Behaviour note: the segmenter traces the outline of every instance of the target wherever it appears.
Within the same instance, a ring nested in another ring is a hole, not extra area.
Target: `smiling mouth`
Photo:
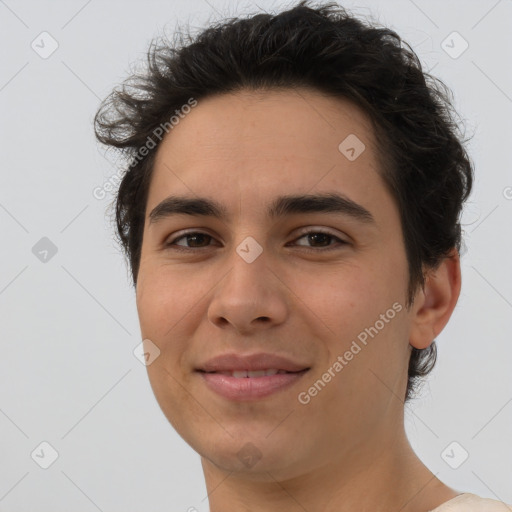
[[[254,371],[246,370],[216,371],[208,372],[200,370],[204,373],[209,374],[215,374],[224,375],[237,378],[258,378],[267,376],[271,376],[279,374],[295,374],[302,373],[308,370],[309,368],[300,371],[294,372],[284,370],[276,369],[267,369]]]
[[[279,392],[283,392],[297,383],[310,369],[309,367],[299,371],[288,371],[270,368],[262,370],[237,370],[211,371],[197,370],[197,373],[202,377],[203,381],[210,390],[227,399],[234,402],[259,400],[270,396]]]

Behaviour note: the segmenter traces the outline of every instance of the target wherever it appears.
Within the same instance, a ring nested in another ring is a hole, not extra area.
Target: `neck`
[[[334,448],[340,445],[333,441],[332,457],[318,466],[305,470],[273,471],[253,471],[242,473],[224,470],[203,457],[202,462],[210,503],[210,512],[225,512],[232,509],[241,512],[305,512],[350,512],[354,510],[375,512],[379,511],[426,512],[433,509],[459,494],[441,483],[417,457],[408,442],[401,417],[400,426],[386,430],[386,435],[380,434],[351,447],[349,451]]]

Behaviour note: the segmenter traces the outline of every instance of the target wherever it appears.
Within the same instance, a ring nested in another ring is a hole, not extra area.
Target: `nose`
[[[272,263],[263,250],[254,260],[246,257],[243,251],[245,247],[241,244],[231,257],[226,260],[226,270],[223,277],[215,288],[208,309],[208,318],[215,326],[225,329],[231,328],[236,330],[238,334],[247,335],[252,332],[272,327],[281,324],[286,320],[288,313],[288,304],[287,299],[289,291],[278,269],[270,267]]]

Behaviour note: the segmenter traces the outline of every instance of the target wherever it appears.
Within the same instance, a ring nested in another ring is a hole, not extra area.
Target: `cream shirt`
[[[483,498],[470,493],[463,493],[429,512],[512,512],[512,506],[496,500]]]

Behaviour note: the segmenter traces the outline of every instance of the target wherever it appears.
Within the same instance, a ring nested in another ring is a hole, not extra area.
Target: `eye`
[[[322,250],[330,250],[336,248],[336,244],[332,244],[328,243],[326,245],[322,243],[330,240],[334,240],[338,242],[337,246],[343,245],[347,245],[347,242],[332,234],[328,232],[320,231],[317,229],[305,232],[295,241],[305,238],[310,242],[317,243],[321,244],[320,250],[324,249]]]
[[[300,237],[294,240],[296,242],[302,239],[306,239],[315,246],[310,247],[300,244],[296,244],[301,247],[317,252],[335,249],[348,244],[349,243],[332,234],[318,229],[313,229],[302,233]],[[208,242],[215,239],[210,235],[203,232],[196,231],[183,234],[165,243],[166,248],[179,251],[184,251],[189,252],[198,249],[206,248],[211,245]],[[178,244],[179,240],[184,240],[188,243],[192,242],[192,247]],[[338,242],[334,244],[329,242],[333,241]]]
[[[192,239],[199,240],[199,245],[203,239],[213,239],[212,236],[202,232],[189,232],[178,237],[166,243],[166,247],[172,248],[179,247],[175,250],[185,250],[183,251],[191,250],[198,247],[194,245],[197,242],[192,242],[193,247],[189,247],[176,244],[176,242],[182,239]],[[206,245],[202,247],[207,247]]]

